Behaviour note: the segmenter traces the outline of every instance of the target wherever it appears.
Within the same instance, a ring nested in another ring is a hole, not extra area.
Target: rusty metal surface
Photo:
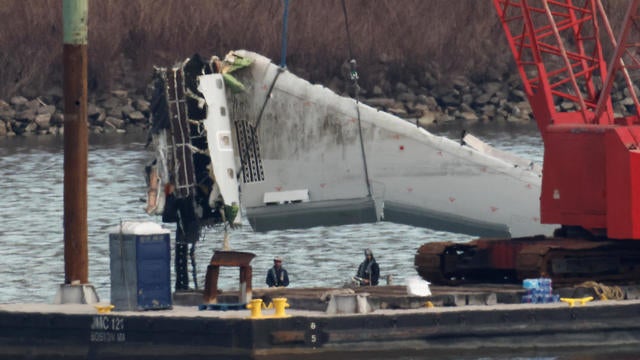
[[[304,343],[305,339],[305,330],[285,330],[283,331],[275,331],[271,332],[271,343],[275,345],[287,344]]]
[[[633,241],[626,242],[622,241],[608,241],[598,242],[573,240],[565,246],[560,246],[556,243],[539,245],[524,249],[518,255],[518,271],[521,278],[542,277],[549,277],[553,279],[554,284],[575,284],[591,280],[610,283],[627,283],[637,281],[640,277],[640,246]]]
[[[215,251],[210,263],[211,265],[226,266],[248,266],[253,258],[257,255],[249,252],[231,251]]]
[[[633,241],[599,241],[580,239],[534,237],[524,237],[511,239],[479,239],[463,244],[456,244],[448,242],[426,244],[420,247],[414,261],[418,273],[425,279],[436,284],[451,285],[467,283],[519,283],[525,278],[548,277],[556,284],[570,285],[589,280],[622,283],[630,283],[640,278],[640,245]]]
[[[221,266],[234,267],[239,267],[239,275],[240,293],[238,297],[240,303],[247,302],[251,298],[252,288],[252,268],[250,265],[251,260],[255,257],[254,253],[235,251],[215,251],[207,268],[207,272],[205,278],[205,287],[203,295],[203,303],[208,304],[217,303],[217,298],[220,292],[218,288],[218,279]]]
[[[205,277],[205,282],[203,294],[203,303],[208,304],[217,303],[217,297],[219,292],[217,284],[218,284],[220,266],[208,265]]]

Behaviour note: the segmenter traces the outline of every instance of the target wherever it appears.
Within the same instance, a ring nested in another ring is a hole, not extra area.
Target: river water
[[[4,265],[1,274],[0,303],[27,302],[52,302],[58,285],[64,282],[63,207],[63,139],[58,136],[0,138],[0,166],[1,190],[4,206],[0,208],[0,240],[0,257]],[[292,287],[339,286],[354,274],[366,248],[372,249],[380,265],[382,275],[393,275],[395,284],[402,284],[406,277],[415,275],[413,257],[418,247],[425,242],[447,240],[469,240],[470,236],[381,222],[381,223],[255,233],[247,226],[230,232],[230,244],[234,250],[254,252],[258,256],[253,260],[254,287],[264,286],[264,277],[274,255],[281,255],[289,272]],[[144,213],[142,200],[147,194],[142,170],[152,155],[144,148],[145,136],[140,130],[129,133],[90,136],[88,183],[89,280],[96,288],[101,300],[108,301],[110,295],[108,235],[111,228],[124,220],[160,221],[158,217],[149,217]],[[536,128],[532,126],[471,128],[472,133],[495,146],[538,162],[542,160],[542,144]],[[198,282],[202,286],[207,265],[214,250],[222,247],[223,229],[209,229],[196,249]],[[523,357],[512,356],[468,357],[475,359],[584,359],[565,354],[529,354]],[[237,287],[237,270],[222,268],[220,284],[221,289]],[[458,130],[440,132],[454,139],[459,135]],[[173,231],[173,224],[166,224]]]
[[[0,174],[4,204],[0,211],[2,221],[0,255],[5,266],[2,277],[3,290],[0,294],[0,302],[47,302],[53,299],[58,284],[64,282],[63,205],[63,138],[58,136],[31,136],[0,139]],[[230,232],[230,243],[233,250],[254,252],[257,256],[252,263],[254,271],[253,287],[264,286],[264,277],[274,255],[282,255],[293,287],[326,286],[340,286],[353,275],[363,257],[362,249],[371,248],[380,264],[382,275],[393,275],[395,283],[402,283],[407,276],[415,275],[413,257],[418,247],[425,242],[449,239],[468,240],[469,236],[389,223],[382,223],[254,233],[248,225]],[[122,220],[160,221],[159,217],[149,217],[143,210],[146,193],[143,170],[153,154],[144,148],[145,134],[139,131],[131,133],[90,136],[88,174],[89,278],[96,288],[101,299],[109,299],[109,266],[108,233]],[[502,148],[513,151],[537,161],[541,159],[540,141],[534,127],[518,130],[495,129],[476,134]],[[196,253],[199,286],[203,284],[206,267],[214,250],[222,247],[223,229],[206,229],[204,240],[198,243]],[[223,267],[220,280],[221,288],[236,288],[237,270],[229,268],[229,275]],[[459,136],[456,131],[443,131],[448,136]],[[175,231],[175,224],[165,224],[170,230]]]

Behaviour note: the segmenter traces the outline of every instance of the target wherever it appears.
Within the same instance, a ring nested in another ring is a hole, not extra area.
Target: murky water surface
[[[59,284],[64,283],[63,206],[63,141],[61,137],[0,138],[0,174],[3,205],[0,209],[0,257],[2,261],[0,303],[15,302],[51,302]],[[446,240],[469,240],[469,236],[388,223],[357,225],[255,233],[247,226],[231,233],[231,245],[234,250],[255,252],[258,256],[252,263],[254,271],[253,283],[255,287],[263,286],[266,272],[274,255],[282,255],[293,287],[326,286],[340,286],[352,276],[363,256],[362,250],[370,246],[379,261],[382,275],[393,275],[395,283],[402,284],[405,278],[416,274],[412,264],[415,251],[424,242]],[[142,132],[123,135],[103,135],[90,138],[88,192],[89,258],[89,278],[103,300],[110,297],[108,230],[123,220],[161,220],[145,215],[142,200],[146,194],[142,168],[152,155],[144,148],[145,136]],[[470,129],[472,133],[493,145],[538,162],[542,160],[542,145],[536,129],[530,126],[525,128]],[[209,229],[197,248],[198,280],[202,287],[207,264],[214,250],[222,247],[222,229]],[[604,359],[606,355],[589,357],[568,354],[552,355],[536,354],[481,357],[480,353],[463,359]],[[220,288],[236,288],[237,270],[222,268]],[[459,133],[455,131],[440,131],[454,139]],[[630,358],[621,352],[613,357]],[[173,224],[166,225],[174,231]]]

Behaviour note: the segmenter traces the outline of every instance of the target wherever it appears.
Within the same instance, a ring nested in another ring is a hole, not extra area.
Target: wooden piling
[[[88,0],[63,0],[64,39],[63,49],[64,93],[64,240],[65,284],[79,283],[84,284],[88,283],[88,249],[87,240],[88,236],[87,209],[88,137],[87,114],[87,48]]]

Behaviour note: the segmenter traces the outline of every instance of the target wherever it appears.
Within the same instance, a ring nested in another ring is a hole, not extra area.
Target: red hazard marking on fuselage
[[[282,189],[282,187],[280,186],[276,186],[275,189],[277,191],[281,191]]]
[[[456,199],[454,197],[450,197],[448,198],[451,203],[455,202]]]
[[[399,148],[401,151],[404,150],[404,146],[402,145],[401,144]]]
[[[490,208],[491,212],[495,212],[499,209],[497,207],[491,206]]]

